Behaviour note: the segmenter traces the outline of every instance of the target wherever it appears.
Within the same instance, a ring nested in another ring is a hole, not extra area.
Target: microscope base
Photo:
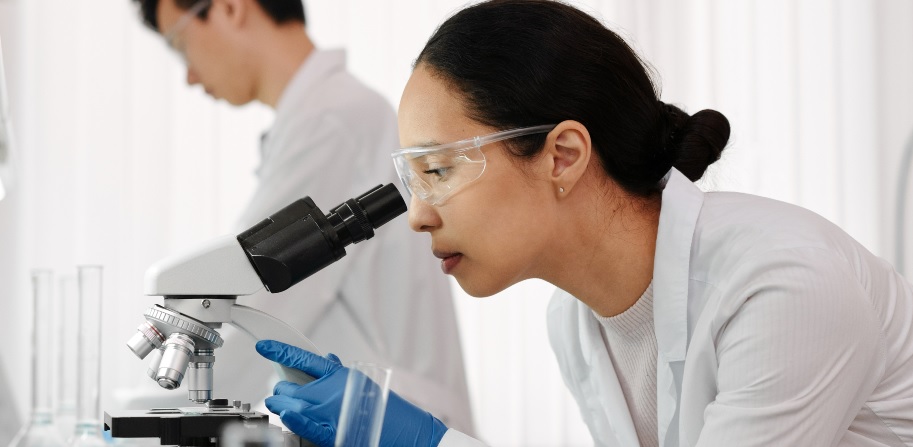
[[[281,432],[281,427],[269,424],[268,415],[233,406],[225,405],[211,405],[206,407],[163,408],[144,410],[127,410],[109,413],[105,411],[105,430],[109,430],[113,438],[160,438],[160,445],[171,445],[197,447],[219,447],[223,444],[221,438],[224,425],[238,421],[247,427],[259,427],[266,426]],[[283,447],[308,447],[313,445],[290,432],[283,432]]]

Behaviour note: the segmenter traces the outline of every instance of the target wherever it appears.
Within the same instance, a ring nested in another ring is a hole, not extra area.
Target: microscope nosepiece
[[[166,389],[176,389],[180,386],[189,363],[193,355],[195,344],[192,338],[184,334],[178,333],[172,333],[164,343],[164,349],[156,377],[156,380],[160,386]]]

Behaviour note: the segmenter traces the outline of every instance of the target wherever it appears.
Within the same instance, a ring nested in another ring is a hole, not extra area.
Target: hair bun
[[[670,138],[675,154],[673,165],[676,168],[692,181],[700,179],[708,167],[721,158],[722,152],[725,148],[730,135],[730,125],[728,119],[718,111],[710,109],[701,110],[690,117],[675,106],[666,105],[667,110],[670,108],[682,113],[684,117],[677,117],[675,112],[670,113],[670,120],[673,124],[673,132]]]

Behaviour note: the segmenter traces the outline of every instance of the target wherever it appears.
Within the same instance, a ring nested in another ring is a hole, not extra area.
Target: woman
[[[719,157],[729,137],[729,122],[720,113],[706,109],[691,116],[660,101],[646,68],[624,41],[587,15],[565,4],[536,0],[505,0],[482,3],[465,9],[446,21],[428,42],[403,93],[399,114],[401,143],[411,147],[394,153],[398,172],[412,194],[409,221],[414,230],[429,233],[442,266],[472,296],[488,296],[527,278],[542,278],[560,287],[548,310],[550,338],[565,381],[598,445],[726,446],[733,445],[913,445],[913,288],[890,267],[825,219],[797,207],[745,194],[702,192],[692,184]],[[319,379],[306,386],[280,383],[266,405],[299,434],[331,443],[346,371],[335,358],[325,359],[288,346],[262,341],[257,348],[267,357],[305,370]],[[471,445],[475,442],[392,395],[380,445]]]

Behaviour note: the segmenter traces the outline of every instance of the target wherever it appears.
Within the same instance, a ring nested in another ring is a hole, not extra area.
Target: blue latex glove
[[[282,381],[274,386],[274,396],[267,398],[265,404],[270,411],[279,415],[283,423],[296,434],[322,447],[333,447],[349,368],[343,367],[338,357],[329,353],[326,358],[305,350],[273,340],[262,340],[256,343],[257,352],[268,359],[289,367],[298,369],[315,378],[313,382],[303,385]],[[447,428],[440,420],[390,391],[381,432],[380,447],[414,446],[433,447],[438,445]]]

